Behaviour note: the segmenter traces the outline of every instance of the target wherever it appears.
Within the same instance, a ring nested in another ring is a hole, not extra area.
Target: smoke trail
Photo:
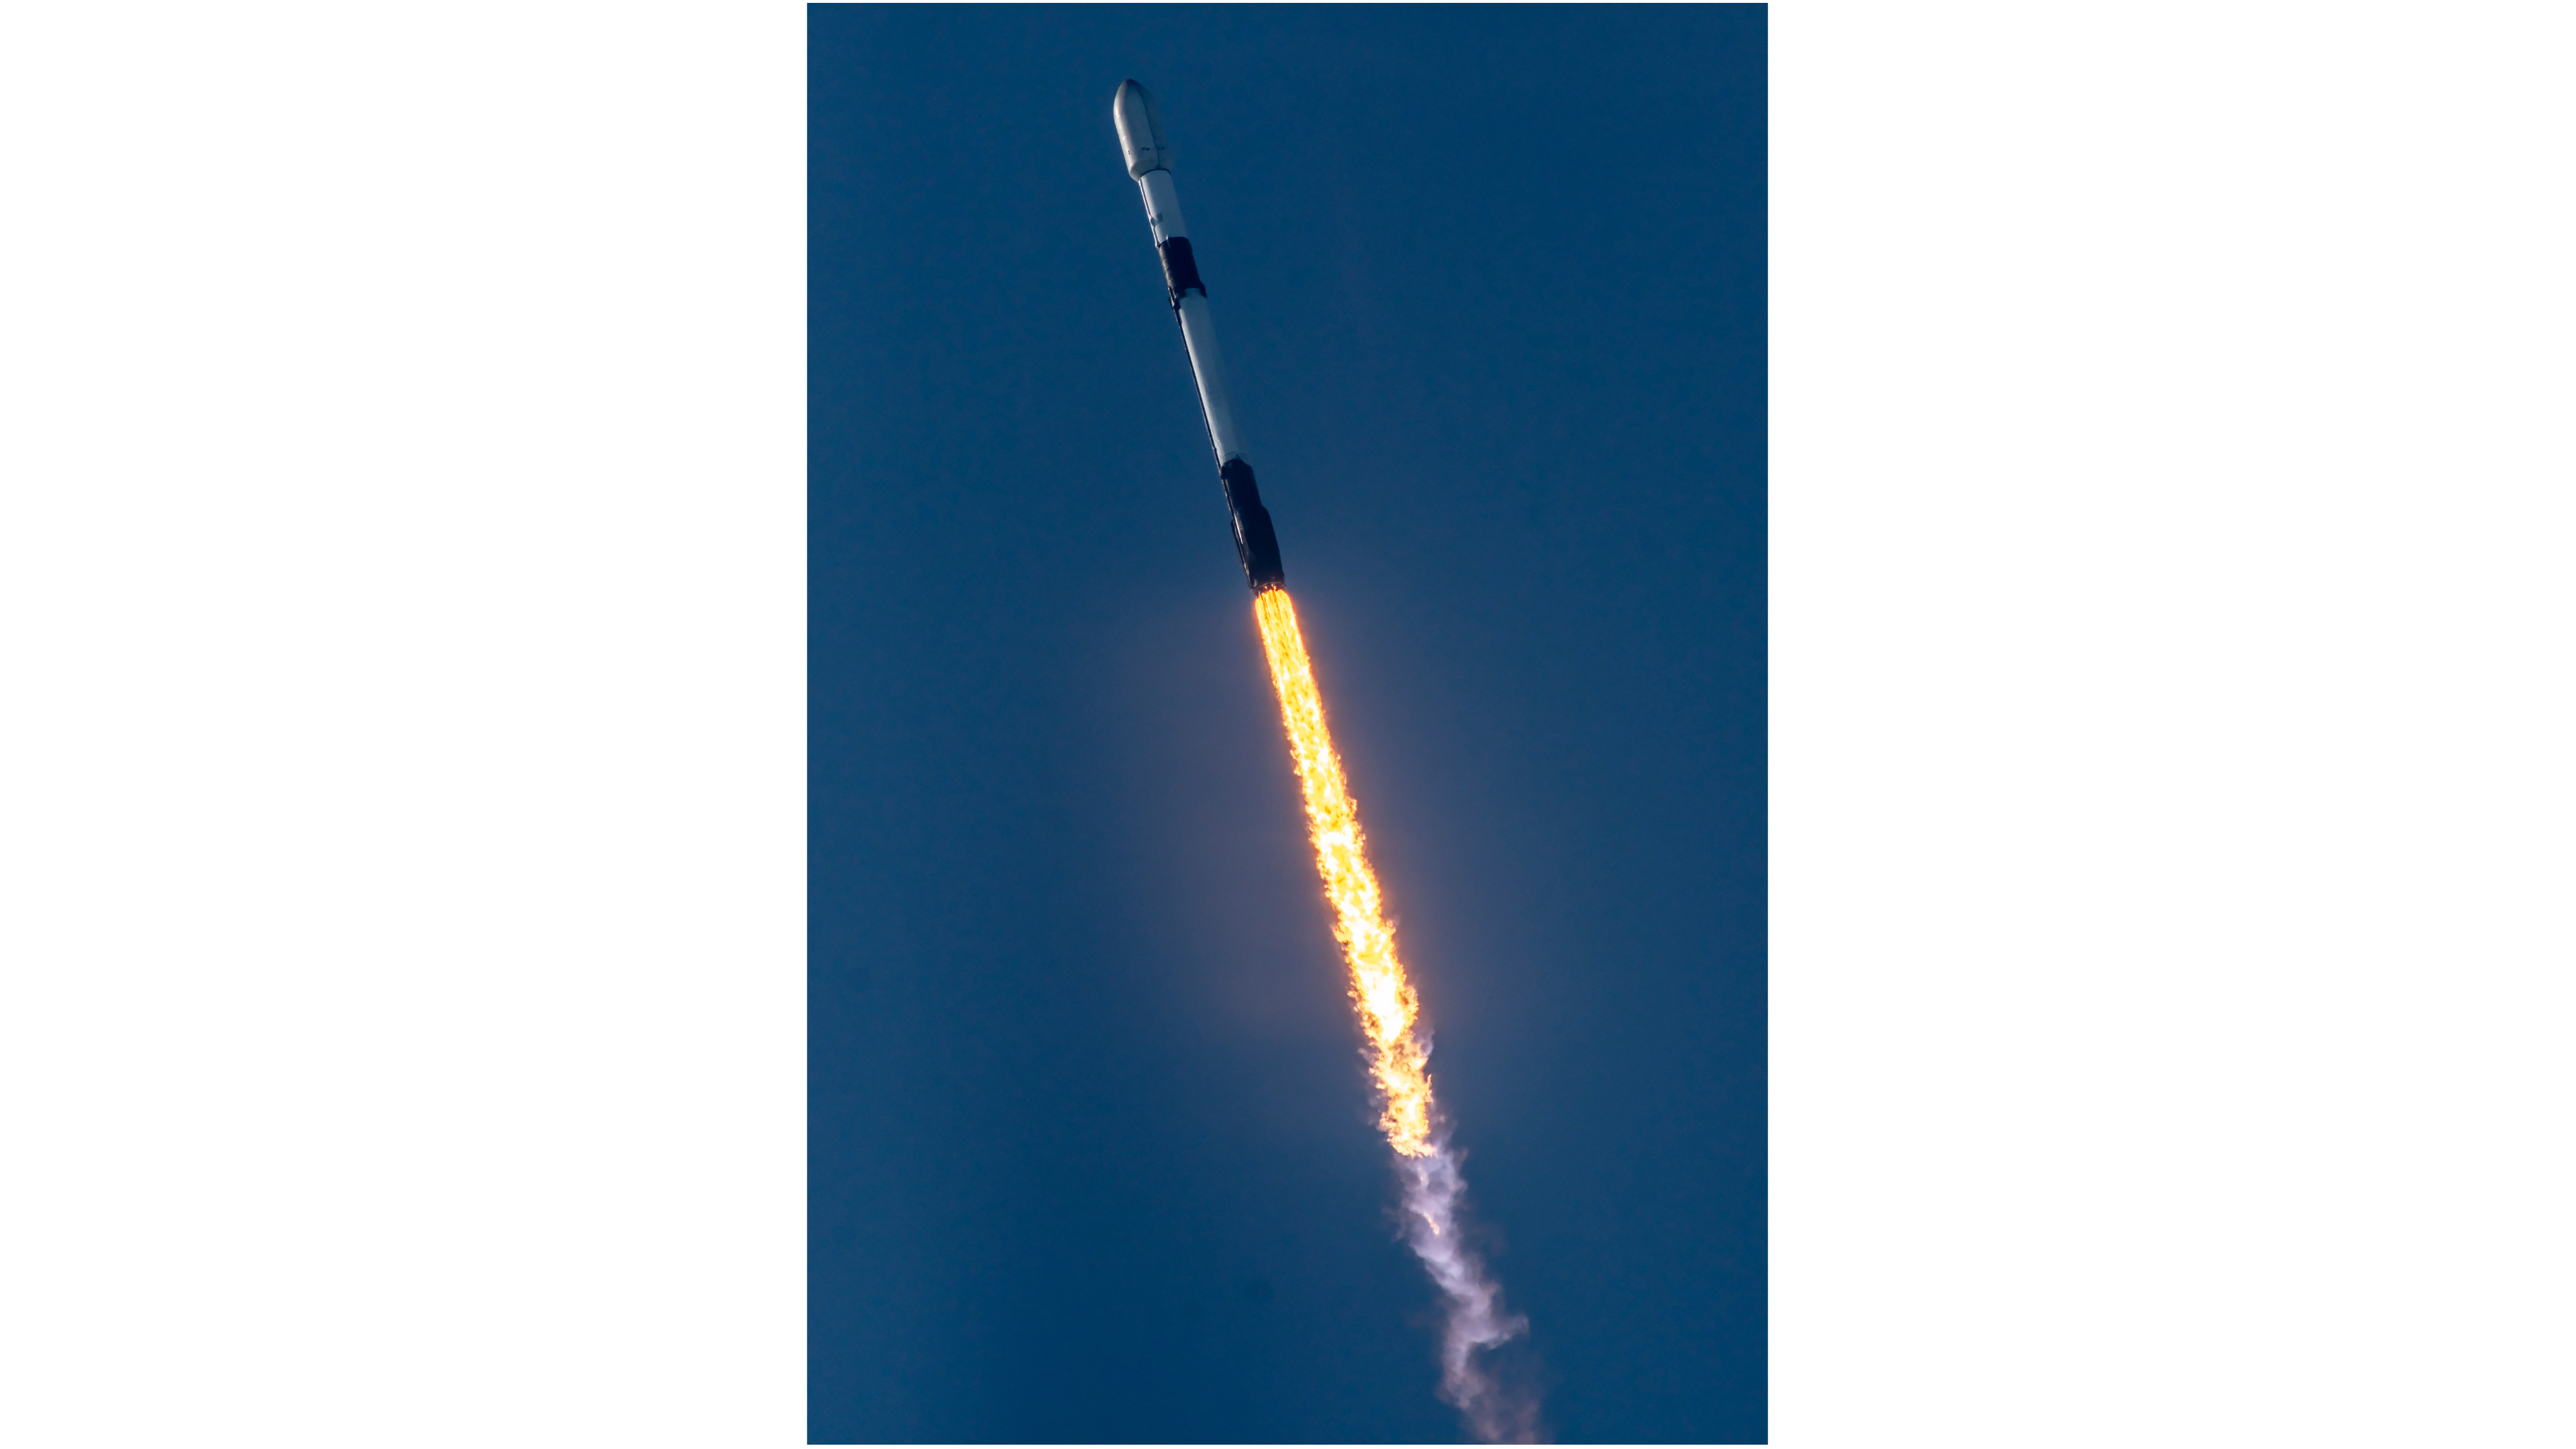
[[[1352,993],[1368,1043],[1369,1064],[1382,1102],[1381,1125],[1403,1173],[1407,1239],[1445,1299],[1441,1397],[1460,1409],[1473,1433],[1486,1442],[1532,1442],[1537,1436],[1536,1404],[1499,1381],[1476,1356],[1524,1332],[1527,1320],[1502,1311],[1499,1288],[1459,1231],[1465,1183],[1433,1097],[1426,1067],[1431,1048],[1418,1029],[1419,1001],[1398,957],[1341,765],[1335,752],[1292,603],[1283,588],[1257,594],[1256,613],[1307,810],[1321,878],[1335,913],[1335,930],[1352,974]]]
[[[1442,1398],[1459,1408],[1480,1440],[1490,1443],[1537,1443],[1537,1404],[1503,1384],[1475,1360],[1478,1351],[1495,1347],[1527,1330],[1527,1319],[1502,1312],[1498,1289],[1478,1257],[1464,1246],[1457,1219],[1464,1185],[1453,1150],[1442,1140],[1428,1154],[1398,1159],[1406,1175],[1405,1195],[1409,1242],[1448,1301],[1442,1348]]]

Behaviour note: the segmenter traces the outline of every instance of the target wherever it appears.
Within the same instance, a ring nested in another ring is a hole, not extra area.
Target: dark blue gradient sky
[[[818,1441],[1448,1441],[1458,1424],[1434,1397],[1433,1292],[1392,1228],[1393,1185],[1186,362],[1109,111],[1124,76],[1156,91],[1254,463],[1437,1047],[1434,1065],[1507,1297],[1534,1324],[1525,1359],[1560,1437],[1596,1441],[1757,1441],[1764,1416],[1764,13],[1758,8],[845,8],[811,13],[812,1433]]]

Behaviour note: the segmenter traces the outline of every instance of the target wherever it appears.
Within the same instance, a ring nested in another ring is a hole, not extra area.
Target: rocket
[[[1139,184],[1149,225],[1166,278],[1170,302],[1184,340],[1233,525],[1237,549],[1250,587],[1256,595],[1285,585],[1273,523],[1263,505],[1236,430],[1206,294],[1188,236],[1169,167],[1171,155],[1159,113],[1151,94],[1130,78],[1116,92],[1112,111],[1130,176]]]

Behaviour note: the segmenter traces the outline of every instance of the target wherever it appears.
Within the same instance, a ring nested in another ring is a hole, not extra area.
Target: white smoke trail
[[[1458,1157],[1443,1135],[1428,1154],[1397,1157],[1403,1171],[1407,1239],[1445,1298],[1441,1397],[1459,1409],[1478,1438],[1487,1443],[1537,1443],[1536,1403],[1503,1384],[1477,1361],[1477,1355],[1525,1332],[1528,1320],[1502,1311],[1499,1286],[1490,1278],[1480,1257],[1466,1245],[1457,1217],[1465,1188]]]

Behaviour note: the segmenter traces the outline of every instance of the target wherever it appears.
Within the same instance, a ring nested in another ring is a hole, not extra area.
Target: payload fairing
[[[1205,289],[1195,261],[1169,168],[1170,152],[1158,111],[1149,92],[1131,78],[1121,83],[1112,110],[1130,176],[1138,182],[1152,234],[1166,275],[1170,301],[1184,339],[1233,524],[1238,551],[1250,587],[1256,594],[1285,586],[1275,532],[1239,443]]]

